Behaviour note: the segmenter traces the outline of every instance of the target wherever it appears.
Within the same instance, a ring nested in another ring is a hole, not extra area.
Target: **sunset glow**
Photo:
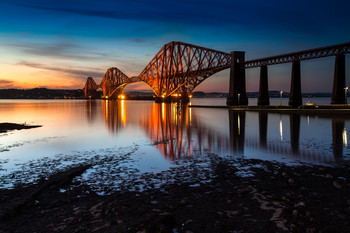
[[[46,1],[34,0],[24,1],[17,0],[13,1],[0,1],[0,55],[0,88],[30,88],[41,87],[67,89],[83,88],[86,78],[90,76],[97,82],[101,80],[109,67],[117,67],[130,77],[139,75],[161,47],[171,41],[181,41],[225,52],[238,51],[246,51],[246,59],[259,58],[346,42],[350,37],[346,22],[350,21],[349,15],[336,13],[349,8],[349,1],[338,1],[321,4],[298,2],[287,4],[278,1],[267,4],[255,1],[249,3],[224,1],[202,4],[195,2],[179,1],[166,3],[155,0],[146,3],[138,1],[136,5],[126,0],[116,3],[105,1],[96,2]],[[303,92],[331,92],[334,58],[302,63],[303,75]],[[291,67],[287,64],[269,68],[270,89],[289,91]],[[214,75],[196,87],[195,91],[216,92],[227,92],[229,70],[224,70]],[[257,91],[259,87],[259,69],[247,70],[247,91]],[[134,85],[128,89],[143,90],[148,87],[140,85]],[[318,17],[323,11],[327,11],[327,17]],[[350,80],[350,72],[346,72],[346,79]],[[348,68],[350,65],[350,59],[346,59]],[[294,12],[298,12],[297,17]]]

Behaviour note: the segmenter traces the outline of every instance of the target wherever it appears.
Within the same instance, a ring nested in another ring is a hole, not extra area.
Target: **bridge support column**
[[[259,89],[258,104],[259,106],[268,105],[270,104],[268,90],[268,70],[266,65],[260,67],[260,78]]]
[[[245,63],[245,52],[241,52],[235,51],[231,53],[231,63],[230,74],[229,95],[226,104],[229,105],[248,105],[248,99],[246,93],[245,72],[244,61]]]
[[[300,61],[294,61],[292,64],[292,70],[291,85],[290,92],[289,105],[293,107],[297,107],[301,105],[302,105],[301,85],[301,76],[300,65]]]
[[[182,103],[186,104],[190,102],[189,96],[188,93],[184,93],[186,92],[182,93],[181,98],[181,103]]]
[[[335,63],[334,75],[333,90],[332,95],[331,104],[345,104],[345,89],[344,91],[345,85],[345,56],[344,54],[340,54],[336,56]]]
[[[171,103],[172,101],[172,97],[170,96],[166,97],[156,97],[155,100],[156,103],[164,103],[162,102],[167,103]]]

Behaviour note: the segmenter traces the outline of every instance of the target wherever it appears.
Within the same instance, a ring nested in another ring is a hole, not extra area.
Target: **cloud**
[[[42,43],[28,42],[16,41],[18,42],[5,42],[4,45],[12,47],[20,50],[25,53],[32,55],[42,56],[49,57],[74,60],[97,60],[108,57],[108,54],[101,53],[85,52],[92,50],[68,41],[61,41],[50,43],[46,42],[46,44]]]
[[[0,79],[0,88],[13,88],[14,86],[14,81],[5,79]]]
[[[73,68],[69,67],[55,66],[32,62],[22,61],[16,64],[18,65],[25,66],[33,68],[46,70],[59,72],[71,75],[72,77],[79,78],[83,80],[87,78],[88,76],[97,77],[103,77],[105,73],[106,72],[101,70],[95,69],[93,70],[85,68]]]

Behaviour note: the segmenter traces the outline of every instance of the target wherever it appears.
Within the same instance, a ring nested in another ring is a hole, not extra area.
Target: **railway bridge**
[[[227,105],[248,105],[248,99],[246,93],[246,80],[245,69],[260,67],[260,76],[258,105],[269,105],[268,86],[268,66],[277,64],[288,63],[292,63],[289,105],[295,107],[302,105],[301,84],[301,74],[300,65],[301,61],[314,59],[332,56],[335,57],[335,63],[331,104],[346,104],[345,91],[346,86],[345,79],[345,54],[350,53],[350,42],[346,43],[269,57],[245,61],[245,52],[241,51],[235,51],[228,53],[181,42],[171,42],[164,45],[161,49],[138,76],[130,78],[116,67],[110,68],[107,71],[99,85],[89,76],[84,87],[85,98],[91,98],[96,90],[101,88],[103,92],[103,98],[108,99],[117,99],[124,89],[128,84],[141,81],[146,83],[151,87],[155,94],[157,102],[170,102],[175,95],[183,102],[188,102],[190,93],[201,83],[212,75],[225,69],[230,69],[230,74],[229,95],[227,99]]]

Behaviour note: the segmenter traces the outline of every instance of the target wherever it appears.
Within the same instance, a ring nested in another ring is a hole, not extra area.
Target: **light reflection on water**
[[[130,163],[138,169],[147,171],[153,169],[157,170],[167,169],[171,161],[181,158],[200,157],[213,153],[223,156],[228,156],[283,161],[289,163],[300,161],[311,163],[336,162],[349,159],[348,137],[349,119],[341,116],[330,118],[318,116],[310,116],[294,114],[282,114],[258,112],[237,112],[225,109],[199,108],[191,108],[173,104],[158,104],[151,101],[103,101],[99,100],[91,101],[80,100],[76,101],[27,101],[0,101],[0,122],[11,122],[43,125],[43,127],[27,130],[13,131],[0,135],[0,175],[7,173],[30,161],[46,158],[83,153],[85,157],[89,156],[89,151],[95,151],[107,149],[117,152],[131,150],[135,155],[135,161]],[[212,101],[225,101],[221,99]]]

